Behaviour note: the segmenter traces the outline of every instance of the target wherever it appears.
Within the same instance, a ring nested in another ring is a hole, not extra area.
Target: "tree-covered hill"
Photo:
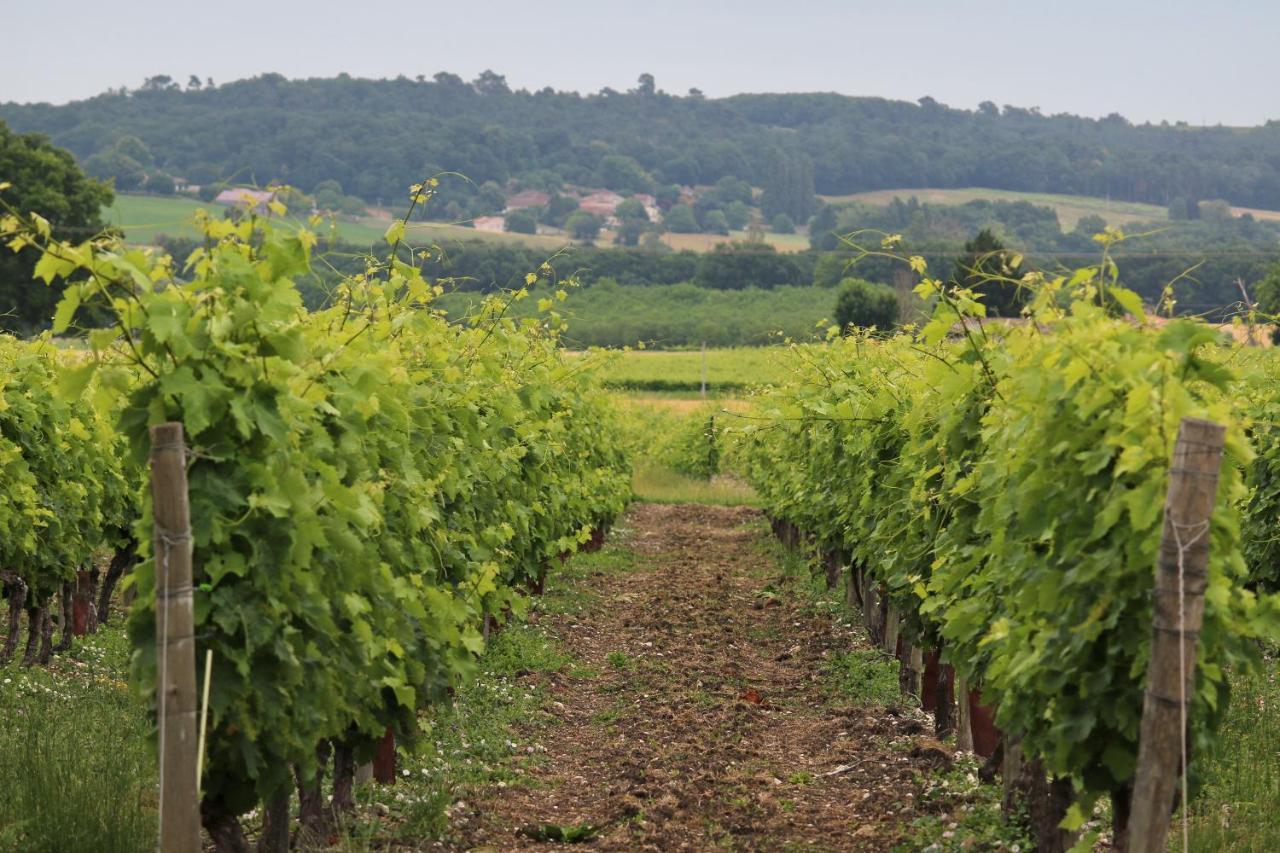
[[[918,103],[831,94],[751,94],[718,99],[664,94],[646,74],[630,92],[512,91],[501,76],[488,71],[470,83],[445,72],[431,78],[379,80],[349,78],[288,80],[276,73],[216,86],[193,82],[185,88],[162,76],[136,90],[113,92],[66,105],[0,103],[0,117],[18,131],[41,131],[97,171],[160,170],[196,183],[282,180],[309,191],[328,179],[368,201],[401,199],[407,185],[437,171],[459,171],[478,186],[487,181],[553,189],[560,182],[640,193],[674,185],[706,185],[730,175],[767,189],[783,168],[821,194],[837,195],[893,187],[979,187],[1098,196],[1168,205],[1218,198],[1251,207],[1280,208],[1280,123],[1245,129],[1131,124],[1118,115],[1096,120],[984,103],[977,111],[952,109],[925,97]]]

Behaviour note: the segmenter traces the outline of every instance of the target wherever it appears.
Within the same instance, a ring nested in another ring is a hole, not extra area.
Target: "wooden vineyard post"
[[[886,653],[895,656],[898,642],[900,618],[898,613],[895,608],[889,607],[887,613],[884,629],[883,647]]]
[[[956,749],[960,751],[974,752],[974,743],[972,728],[969,689],[968,682],[963,676],[957,675],[956,685],[957,718],[956,741]]]
[[[156,568],[157,693],[160,769],[159,816],[161,853],[196,853],[201,849],[197,767],[198,729],[193,622],[192,555],[184,435],[181,423],[165,423],[151,428],[151,477],[154,525],[153,551]]]
[[[1194,686],[1196,646],[1203,616],[1212,511],[1215,504],[1225,427],[1206,420],[1183,418],[1174,450],[1153,597],[1153,637],[1140,732],[1139,751],[1127,838],[1129,851],[1164,851],[1178,783],[1186,750],[1186,718]]]

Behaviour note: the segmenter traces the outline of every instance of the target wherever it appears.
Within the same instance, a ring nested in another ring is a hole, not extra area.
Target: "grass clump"
[[[1203,783],[1198,795],[1194,795],[1189,810],[1189,848],[1200,851],[1280,851],[1280,732],[1280,664],[1272,651],[1259,674],[1234,679],[1231,701],[1216,749],[1191,765]],[[1181,844],[1181,814],[1174,819],[1170,835]]]
[[[70,652],[56,656],[49,668],[23,668],[13,663],[0,669],[0,706],[3,717],[0,733],[0,850],[110,853],[154,850],[156,835],[156,757],[150,745],[151,724],[142,703],[129,691],[125,681],[129,651],[122,629],[113,626],[77,642]]]

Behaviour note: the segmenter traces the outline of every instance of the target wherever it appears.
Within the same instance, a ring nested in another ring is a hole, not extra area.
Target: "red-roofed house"
[[[516,210],[545,207],[550,201],[549,194],[536,190],[526,190],[512,196],[508,199],[504,212],[511,212]]]
[[[500,233],[505,231],[505,221],[504,217],[498,216],[485,216],[475,218],[472,223],[475,230],[479,231]]]
[[[617,207],[624,199],[620,194],[610,191],[599,191],[586,196],[579,201],[579,209],[606,219],[612,217]]]
[[[275,193],[271,191],[264,191],[241,188],[231,188],[223,191],[214,199],[215,203],[248,209],[257,214],[264,215],[269,214],[268,204],[274,199]]]

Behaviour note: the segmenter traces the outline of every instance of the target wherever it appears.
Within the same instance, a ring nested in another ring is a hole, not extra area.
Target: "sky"
[[[163,73],[185,82],[191,74],[221,83],[270,71],[292,77],[432,75],[444,69],[470,80],[486,68],[505,75],[514,89],[550,87],[588,92],[630,88],[642,72],[655,75],[658,88],[680,95],[695,86],[711,97],[747,92],[832,91],[913,101],[927,95],[953,107],[973,108],[983,101],[1093,116],[1117,112],[1134,121],[1251,125],[1280,117],[1280,94],[1272,59],[1280,26],[1280,4],[1271,0],[1159,0],[880,0],[643,0],[521,0],[386,1],[380,0],[223,0],[192,3],[181,0],[46,0],[40,3],[0,0],[0,101],[66,103]]]

